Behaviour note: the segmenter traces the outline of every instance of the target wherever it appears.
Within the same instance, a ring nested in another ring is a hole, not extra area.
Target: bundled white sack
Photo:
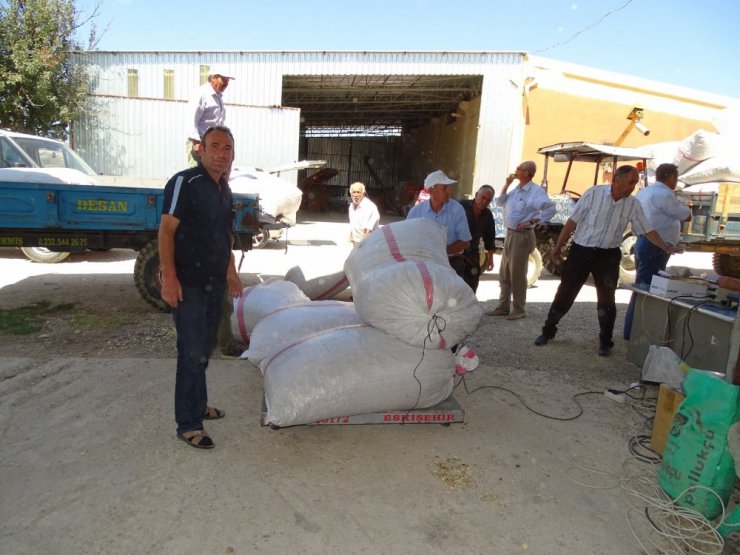
[[[678,166],[678,174],[683,174],[700,163],[710,158],[721,155],[726,149],[726,143],[718,133],[708,131],[700,129],[682,141],[678,149],[674,163]]]
[[[261,319],[278,308],[301,302],[305,302],[309,300],[298,288],[295,284],[277,278],[273,278],[260,284],[244,288],[241,297],[234,299],[234,309],[230,321],[232,335],[236,339],[249,344],[251,334],[254,328]]]
[[[448,397],[452,390],[455,362],[451,352],[410,346],[371,327],[363,325],[353,325],[322,331],[272,352],[262,361],[266,409],[264,423],[279,426],[307,424],[328,418],[395,410],[406,410],[434,406]]]
[[[648,169],[654,171],[660,164],[667,163],[675,164],[679,154],[679,148],[683,142],[680,141],[667,141],[643,146],[642,149],[651,152],[652,158],[647,161]]]
[[[298,187],[262,170],[251,167],[244,166],[235,169],[230,173],[229,185],[233,193],[245,193],[258,194],[261,210],[273,216],[284,220],[290,225],[295,225],[297,212],[300,206],[302,198],[302,192]]]
[[[483,311],[473,291],[448,265],[444,266],[433,262],[405,261],[387,264],[367,273],[352,283],[355,308],[363,321],[411,345],[448,349],[475,332],[482,316]]]
[[[349,287],[349,283],[343,270],[326,275],[310,276],[305,276],[303,270],[300,266],[296,266],[288,270],[285,276],[285,280],[296,284],[301,291],[311,300],[324,300],[332,298]]]
[[[706,160],[695,166],[685,173],[679,175],[679,179],[687,185],[720,181],[740,182],[740,161],[730,156],[717,156]]]
[[[257,323],[252,332],[248,350],[243,353],[241,358],[247,358],[253,364],[258,367],[263,358],[270,352],[277,352],[285,345],[296,342],[319,331],[346,325],[363,323],[357,314],[352,303],[337,301],[310,301],[290,305],[279,308],[267,315]]]
[[[449,267],[446,251],[447,239],[447,230],[435,222],[425,218],[417,218],[410,220],[400,221],[385,225],[374,231],[354,248],[343,266],[351,286],[355,286],[353,282],[366,273],[390,262],[397,262],[405,260],[419,260],[432,261]]]

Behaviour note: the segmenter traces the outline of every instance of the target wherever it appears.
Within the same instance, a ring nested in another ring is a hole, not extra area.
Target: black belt
[[[532,227],[527,227],[527,228],[520,230],[512,228],[507,228],[508,231],[517,232],[523,232],[527,231],[532,230]]]

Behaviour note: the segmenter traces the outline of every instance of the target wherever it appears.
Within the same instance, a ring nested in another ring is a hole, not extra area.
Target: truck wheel
[[[542,271],[543,262],[542,257],[538,249],[535,249],[529,256],[528,260],[527,277],[527,281],[528,287],[532,287],[537,282]]]
[[[620,283],[629,285],[635,283],[636,275],[636,267],[634,251],[637,238],[632,234],[630,233],[624,236],[620,248],[622,255],[619,272],[619,279]]]
[[[161,299],[160,265],[158,253],[157,241],[150,241],[139,253],[135,262],[134,275],[134,282],[136,287],[144,300],[162,312],[170,312],[172,307]]]
[[[713,268],[716,273],[723,276],[727,276],[740,279],[740,257],[725,253],[713,253]]]
[[[270,234],[269,230],[262,227],[257,234],[252,235],[252,249],[260,249],[265,247],[268,243],[270,239]]]
[[[43,247],[21,247],[22,252],[26,257],[34,262],[43,263],[56,263],[64,260],[72,253],[68,252],[57,252],[51,251]]]

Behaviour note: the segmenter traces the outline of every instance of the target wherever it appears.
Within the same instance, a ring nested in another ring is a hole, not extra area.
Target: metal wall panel
[[[83,121],[77,122],[74,127],[74,140],[77,151],[99,172],[108,175],[128,175],[163,179],[184,168],[186,162],[187,102],[95,96],[93,100],[94,107]],[[235,166],[246,165],[267,168],[297,160],[298,150],[299,110],[290,108],[248,107],[227,105],[227,122],[235,137]]]
[[[187,136],[180,122],[184,121],[185,104],[181,102],[161,113],[155,108],[163,94],[164,69],[174,70],[175,99],[187,100],[198,85],[200,64],[226,63],[233,71],[236,77],[224,94],[228,107],[227,123],[236,128],[246,130],[247,140],[237,140],[237,153],[244,152],[242,144],[246,143],[248,160],[254,164],[270,165],[264,161],[284,157],[287,151],[297,156],[298,130],[295,126],[295,137],[288,137],[284,132],[286,125],[278,116],[278,127],[273,130],[274,114],[263,121],[240,113],[249,114],[250,109],[272,110],[282,102],[282,75],[483,75],[483,91],[477,137],[474,176],[466,178],[476,189],[480,184],[502,182],[522,146],[523,126],[521,107],[524,55],[520,53],[470,52],[95,52],[78,53],[77,60],[88,66],[93,77],[92,94],[125,96],[128,69],[133,68],[139,71],[139,94],[149,99],[140,102],[141,109],[138,115],[130,101],[100,98],[96,101],[111,111],[111,121],[101,120],[101,129],[89,127],[76,136],[76,143],[91,152],[98,148],[92,141],[115,137],[109,149],[114,152],[112,160],[131,171],[144,167],[146,171],[159,172],[179,167],[176,161],[184,156],[180,138]],[[94,159],[105,167],[112,167],[101,153]],[[271,159],[265,140],[269,147],[278,147],[277,153]],[[142,141],[146,129],[151,129],[152,140]],[[106,127],[109,131],[109,138],[99,136]],[[254,146],[260,153],[250,151]]]

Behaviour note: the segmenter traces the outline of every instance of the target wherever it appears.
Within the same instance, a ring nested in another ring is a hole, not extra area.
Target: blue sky
[[[78,0],[78,8],[89,14],[93,6],[100,3],[99,30],[108,27],[98,45],[99,50],[189,51],[208,50],[283,50],[518,51],[740,98],[740,2],[736,0],[609,0],[570,1],[556,0],[471,0],[456,2],[449,0],[372,0],[366,3],[355,0],[221,0],[217,2],[186,0]]]

